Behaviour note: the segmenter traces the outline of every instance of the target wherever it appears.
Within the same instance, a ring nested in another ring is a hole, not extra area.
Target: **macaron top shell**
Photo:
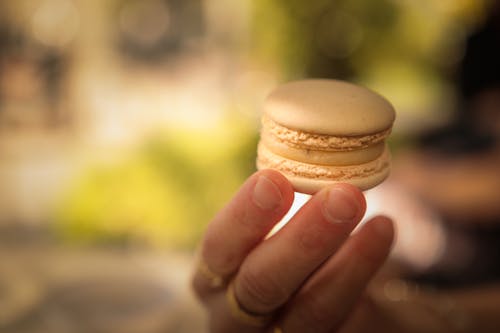
[[[268,96],[264,104],[264,111],[266,115],[279,124],[294,129],[299,129],[306,132],[330,135],[336,135],[355,136],[375,133],[389,129],[393,124],[395,117],[395,111],[391,104],[380,95],[366,88],[342,81],[322,79],[311,79],[287,83],[279,87]]]

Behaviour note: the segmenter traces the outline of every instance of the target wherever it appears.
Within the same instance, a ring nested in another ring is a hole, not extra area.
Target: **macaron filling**
[[[274,153],[289,159],[312,164],[327,165],[351,165],[362,164],[373,160],[379,157],[383,152],[385,148],[385,142],[380,142],[360,149],[345,151],[338,151],[316,150],[305,148],[298,148],[289,146],[286,142],[275,140],[275,138],[265,133],[261,133],[261,143]]]
[[[262,131],[261,135],[268,135],[273,136],[275,140],[282,142],[291,147],[302,149],[307,149],[333,151],[348,151],[366,148],[377,143],[383,142],[387,138],[391,132],[391,128],[375,133],[365,135],[341,136],[329,135],[307,132],[282,126],[265,114],[262,118]]]
[[[266,168],[270,168],[278,170],[289,175],[314,179],[334,179],[337,181],[346,181],[358,178],[362,178],[382,172],[389,167],[390,159],[389,152],[386,147],[380,157],[366,163],[355,165],[320,165],[307,163],[289,159],[274,153],[263,144],[259,142],[258,151],[257,166],[259,169]]]

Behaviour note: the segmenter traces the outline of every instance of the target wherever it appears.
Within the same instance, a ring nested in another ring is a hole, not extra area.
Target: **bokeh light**
[[[78,32],[79,26],[79,11],[71,0],[44,0],[39,3],[39,7],[35,11],[32,20],[32,28],[33,34],[38,41],[48,46],[60,48],[64,47],[73,40]]]

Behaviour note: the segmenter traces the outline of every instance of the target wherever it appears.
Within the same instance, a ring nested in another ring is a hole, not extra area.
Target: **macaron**
[[[264,102],[261,131],[257,154],[257,169],[276,169],[289,179],[297,192],[313,194],[326,186],[340,182],[353,184],[362,190],[366,190],[380,184],[390,173],[390,154],[386,141],[391,131],[395,118],[395,109],[385,98],[369,89],[343,81],[324,79],[309,79],[286,83],[273,90]]]

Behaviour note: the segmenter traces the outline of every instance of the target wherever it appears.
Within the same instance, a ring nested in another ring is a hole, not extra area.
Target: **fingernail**
[[[281,193],[277,185],[265,176],[261,175],[258,179],[254,188],[253,196],[253,200],[256,205],[265,210],[271,210],[276,208],[281,205],[282,197]]]
[[[325,218],[329,221],[333,223],[348,223],[352,222],[358,213],[360,208],[358,203],[351,193],[341,188],[333,188],[329,190],[323,203],[323,211]]]

